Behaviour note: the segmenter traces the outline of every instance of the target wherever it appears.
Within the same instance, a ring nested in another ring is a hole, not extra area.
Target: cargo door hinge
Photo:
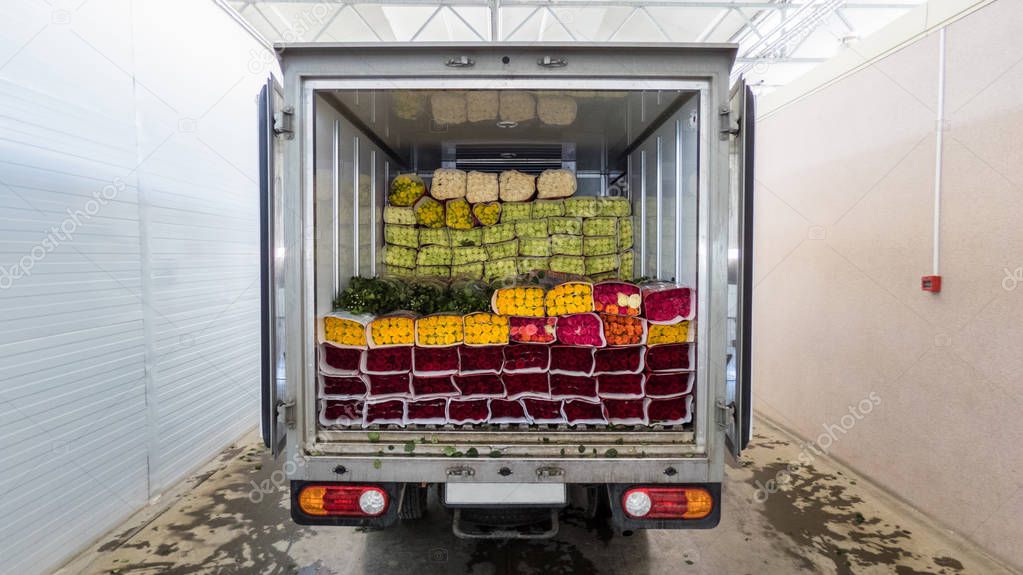
[[[727,429],[734,419],[735,409],[734,403],[727,402],[723,400],[717,400],[716,404],[718,416],[718,424],[721,429]]]
[[[740,130],[739,126],[741,122],[737,122],[733,126],[731,119],[731,112],[729,106],[723,106],[719,108],[720,126],[720,140],[727,140],[729,136],[734,136],[739,134]]]
[[[275,112],[274,117],[274,123],[273,130],[275,135],[288,140],[293,139],[294,135],[292,122],[294,114],[294,106],[285,106],[279,111]]]
[[[551,466],[544,466],[536,469],[536,474],[538,479],[548,479],[560,477],[564,476],[564,471],[562,468]]]
[[[289,428],[294,428],[296,424],[295,413],[295,402],[293,401],[284,402],[280,400],[277,404],[277,410],[278,420],[283,422]]]

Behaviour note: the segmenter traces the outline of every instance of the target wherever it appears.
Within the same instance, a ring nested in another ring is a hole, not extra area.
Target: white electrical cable
[[[933,275],[940,275],[940,226],[941,204],[943,145],[943,137],[945,117],[945,86],[946,64],[946,28],[942,27],[939,32],[938,94],[937,103],[936,152],[934,183],[933,239]]]

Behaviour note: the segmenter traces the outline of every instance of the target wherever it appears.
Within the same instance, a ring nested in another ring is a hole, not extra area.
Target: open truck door
[[[282,112],[283,98],[280,85],[271,77],[260,91],[258,106],[260,181],[260,287],[261,309],[261,352],[262,434],[264,443],[275,457],[284,449],[287,431],[278,413],[285,400],[285,343],[283,297],[284,288],[283,281],[283,215],[281,189],[281,171],[282,159],[280,149],[276,144],[278,132],[275,126],[275,116]]]
[[[730,171],[731,175],[728,284],[729,290],[729,353],[726,375],[726,407],[730,414],[726,427],[726,442],[731,452],[737,457],[750,441],[752,424],[751,355],[753,268],[754,146],[755,103],[752,91],[741,78],[731,90],[727,132],[730,138]]]

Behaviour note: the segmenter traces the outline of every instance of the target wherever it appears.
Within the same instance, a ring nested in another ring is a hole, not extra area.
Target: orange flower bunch
[[[579,282],[567,282],[554,287],[548,291],[546,297],[546,308],[548,316],[559,316],[592,312],[593,308],[592,285],[587,283]]]
[[[544,289],[539,287],[513,287],[509,288],[501,288],[495,291],[493,308],[495,313],[502,315],[528,317],[544,317]]]
[[[669,325],[651,324],[648,327],[648,337],[647,341],[648,345],[653,345],[683,343],[688,341],[690,321],[682,321],[677,323]]]
[[[342,345],[353,346],[366,346],[367,342],[365,329],[363,325],[356,321],[350,319],[328,316],[323,318],[324,324],[325,340]]]
[[[415,321],[412,317],[395,316],[375,318],[369,325],[370,336],[373,344],[377,346],[398,345],[413,345],[415,334]]]
[[[478,345],[498,345],[507,344],[509,340],[509,325],[508,316],[480,312],[467,315],[463,318],[465,344]]]
[[[605,338],[608,344],[613,346],[632,345],[636,345],[642,343],[643,339],[643,320],[639,318],[619,315],[601,315]]]
[[[434,315],[416,319],[416,344],[424,346],[448,346],[463,342],[463,325],[461,316],[453,315]]]

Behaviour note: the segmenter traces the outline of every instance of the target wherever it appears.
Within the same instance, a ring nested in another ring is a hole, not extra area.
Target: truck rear
[[[293,519],[302,524],[385,527],[421,516],[431,491],[450,512],[456,535],[476,538],[551,537],[565,508],[576,507],[592,517],[604,513],[619,533],[646,528],[710,528],[719,520],[725,456],[741,451],[750,435],[749,332],[752,200],[752,97],[746,87],[728,85],[735,47],[671,45],[314,45],[282,46],[283,87],[270,80],[260,97],[263,235],[263,435],[291,481]],[[357,314],[375,298],[397,297],[419,284],[483,286],[490,299],[472,314]],[[538,314],[513,307],[541,301]],[[469,335],[496,338],[470,343]]]

